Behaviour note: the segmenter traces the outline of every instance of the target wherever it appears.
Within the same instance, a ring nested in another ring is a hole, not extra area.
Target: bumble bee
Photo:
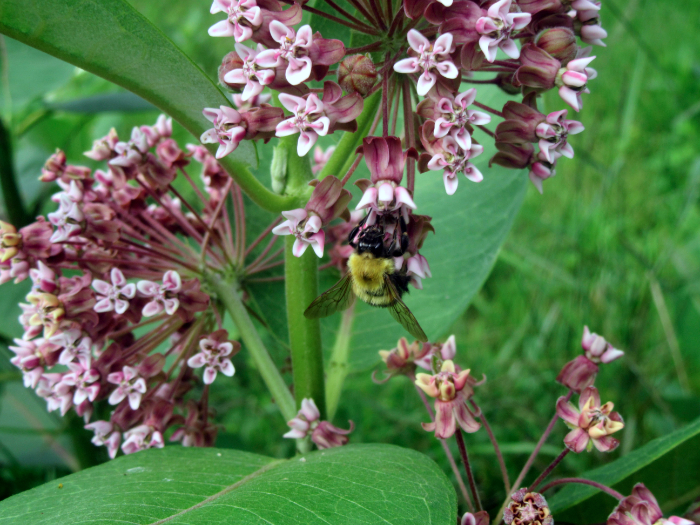
[[[404,220],[400,218],[400,228],[395,229],[392,242],[388,248],[385,244],[385,228],[379,225],[373,225],[363,229],[366,218],[349,234],[349,243],[355,249],[348,261],[348,273],[331,288],[314,300],[304,313],[307,318],[321,318],[350,307],[355,296],[372,306],[387,308],[394,319],[398,322],[414,337],[423,342],[427,341],[427,337],[414,316],[402,300],[403,294],[407,292],[410,279],[404,268],[396,270],[393,258],[404,254],[408,246],[408,239]]]

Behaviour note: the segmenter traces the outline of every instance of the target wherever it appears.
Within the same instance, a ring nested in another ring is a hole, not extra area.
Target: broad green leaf
[[[138,112],[156,110],[154,106],[140,97],[130,92],[117,92],[90,96],[65,102],[47,103],[46,106],[48,109],[68,112],[89,114],[113,111],[126,112]]]
[[[4,0],[0,5],[0,32],[122,86],[150,102],[171,116],[197,137],[211,125],[202,115],[202,108],[230,104],[217,86],[178,48],[163,34],[124,0]],[[256,165],[254,145],[246,140],[234,154],[238,162]]]
[[[0,55],[0,61],[7,60],[7,68],[9,95],[4,93],[5,100],[10,101],[13,108],[5,108],[16,110],[33,100],[41,97],[65,84],[72,77],[76,70],[73,66],[21,43],[11,38],[4,38],[6,53],[4,57]],[[41,78],[40,83],[36,80]]]
[[[355,445],[312,453],[300,458],[282,460],[226,449],[200,449],[176,447],[140,452],[63,478],[0,502],[0,525],[29,524],[35,525],[65,523],[140,524],[229,524],[262,525],[379,524],[454,525],[457,517],[456,495],[447,478],[430,459],[414,451],[389,445]]]
[[[624,495],[629,495],[634,484],[641,482],[645,484],[657,498],[664,512],[674,511],[678,505],[687,506],[691,501],[683,501],[683,496],[697,492],[700,485],[700,418],[692,424],[653,441],[605,466],[593,470],[580,476],[613,487]],[[548,500],[553,514],[556,520],[577,523],[593,523],[604,521],[615,505],[615,501],[592,487],[583,485],[569,485]]]

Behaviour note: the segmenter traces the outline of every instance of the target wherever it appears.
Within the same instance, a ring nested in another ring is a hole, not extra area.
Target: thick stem
[[[352,326],[354,318],[354,305],[342,313],[341,322],[336,337],[327,371],[326,390],[326,394],[327,416],[329,421],[332,421],[338,406],[343,387],[343,384],[348,372],[348,365],[350,345],[352,334]]]
[[[403,95],[404,123],[408,145],[410,147],[415,147],[415,133],[409,82],[405,81],[403,84]],[[410,193],[413,194],[415,177],[415,161],[412,157],[407,160],[407,188]]]
[[[623,495],[611,488],[597,482],[581,478],[562,478],[550,482],[542,487],[539,492],[542,493],[551,488],[558,485],[574,483],[575,484],[582,484],[592,486],[613,497],[619,500],[625,499]]]
[[[355,133],[349,132],[344,133],[331,157],[324,167],[318,175],[319,181],[329,175],[333,175],[340,176],[348,171],[354,158],[354,153],[358,146],[362,145],[362,140],[368,133],[376,114],[381,101],[381,94],[377,92],[371,96],[364,100],[364,105],[362,113],[357,119],[358,130]]]
[[[464,482],[458,467],[454,459],[452,452],[444,439],[439,439],[441,444],[450,464],[452,470],[458,483],[461,492],[471,512],[475,511],[474,505],[471,500]],[[415,387],[430,417],[431,421],[434,421],[434,413],[423,391],[417,385]],[[412,382],[415,378],[415,376],[410,376]]]
[[[262,341],[244,305],[237,289],[236,283],[222,283],[217,276],[211,276],[209,283],[217,292],[218,297],[223,303],[237,328],[246,347],[253,359],[264,381],[285,419],[288,421],[296,417],[297,411],[294,399]]]
[[[470,402],[472,406],[479,414],[480,419],[489,437],[497,457],[504,483],[506,495],[509,495],[511,492],[509,479],[503,455],[493,432],[483,412],[472,399]]]
[[[286,236],[285,241],[285,280],[287,315],[294,383],[294,391],[298,406],[305,397],[313,399],[321,414],[321,419],[326,419],[324,383],[323,357],[321,341],[320,324],[318,319],[309,319],[304,316],[304,311],[318,295],[318,258],[310,247],[300,258],[293,255],[294,236]]]
[[[483,507],[480,499],[471,467],[469,460],[465,442],[462,433],[462,429],[458,427],[455,433],[455,435],[462,460],[464,464],[473,498],[475,500],[478,511],[482,511]]]
[[[530,486],[529,488],[534,491],[537,487],[554,469],[563,459],[570,451],[568,448],[565,448],[552,462],[538,477]]]
[[[543,446],[559,418],[556,412],[544,432],[513,485],[512,490],[514,492],[520,488],[520,485],[527,474],[534,461],[538,455],[541,448]],[[507,494],[505,499],[497,515],[502,516],[504,511],[510,500],[510,494]],[[573,396],[573,391],[570,390],[564,399],[567,401]]]
[[[6,211],[10,222],[18,229],[28,224],[31,220],[25,208],[22,197],[17,184],[15,171],[14,170],[12,145],[10,132],[5,126],[4,122],[0,118],[0,185]]]

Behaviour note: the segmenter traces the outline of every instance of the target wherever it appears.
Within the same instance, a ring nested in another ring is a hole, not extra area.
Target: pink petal
[[[306,242],[301,240],[302,239],[297,238],[294,243],[293,248],[293,255],[296,257],[301,257],[304,253],[308,247],[310,245]]]
[[[105,295],[109,294],[111,290],[112,286],[107,282],[100,280],[96,279],[92,281],[92,286],[98,294]]]
[[[257,54],[255,60],[256,64],[262,67],[269,68],[273,68],[281,65],[282,61],[280,58],[280,51],[276,49],[268,49]]]
[[[458,180],[454,173],[446,171],[443,173],[443,177],[445,188],[447,195],[452,195],[456,192],[458,185]]]
[[[463,430],[468,433],[473,433],[479,430],[481,425],[477,422],[469,411],[465,403],[463,402],[461,403],[457,403],[454,410],[454,413],[458,423]]]
[[[471,163],[467,163],[464,173],[467,179],[477,183],[483,181],[483,176],[482,174],[475,165]]]
[[[224,77],[224,81],[231,84],[243,84],[247,82],[247,78],[244,74],[243,69],[236,69],[228,72]]]
[[[359,203],[357,204],[356,209],[360,209],[366,207],[370,205],[376,205],[377,201],[378,192],[376,187],[369,187],[364,193]]]
[[[234,36],[234,26],[230,24],[227,19],[218,22],[210,27],[208,30],[208,34],[213,37],[225,37]]]
[[[147,303],[142,310],[142,315],[145,317],[150,317],[161,313],[164,309],[163,305],[157,301],[152,301]]]
[[[297,153],[299,157],[305,156],[311,149],[316,142],[318,138],[318,134],[314,131],[304,131],[300,133],[297,145]]]
[[[394,69],[396,72],[408,74],[418,72],[420,69],[418,62],[415,58],[407,58],[399,61],[394,64]]]
[[[438,401],[435,402],[436,416],[435,422],[436,426],[436,437],[442,439],[446,439],[454,435],[456,428],[456,420],[453,412],[452,403]]]
[[[195,369],[200,368],[206,364],[206,357],[204,353],[200,352],[189,358],[187,362],[188,366]]]
[[[430,41],[418,31],[412,28],[407,35],[407,39],[410,46],[413,50],[420,53],[422,49],[420,48],[428,48],[430,45]]]
[[[453,35],[450,33],[446,33],[439,36],[436,40],[433,45],[433,49],[436,54],[448,53],[451,51],[453,39]]]
[[[443,77],[451,79],[457,78],[459,71],[455,65],[452,61],[446,60],[448,61],[439,62],[436,66],[436,68],[440,73]]]
[[[480,47],[486,58],[488,62],[494,62],[496,58],[498,48],[495,44],[495,40],[494,38],[484,35],[480,37],[479,43]]]
[[[399,186],[394,189],[394,193],[396,202],[407,206],[410,208],[415,210],[417,207],[407,189],[401,186]]]
[[[269,30],[272,37],[276,42],[281,43],[284,38],[287,37],[294,38],[294,31],[286,26],[282,23],[277,20],[273,20],[269,26]]]
[[[417,92],[419,96],[425,96],[435,84],[437,80],[435,75],[428,71],[424,71],[420,76],[417,83]]]
[[[302,57],[298,58],[292,58],[289,60],[285,75],[288,82],[292,85],[298,85],[304,82],[310,77],[312,65],[312,61],[307,57]]]
[[[216,378],[217,374],[217,370],[215,368],[211,367],[207,367],[203,375],[203,381],[205,384],[209,384],[213,383]]]
[[[580,413],[574,406],[574,405],[567,401],[564,397],[560,397],[556,404],[556,411],[558,416],[568,423],[572,425],[577,426],[579,421]]]
[[[472,88],[460,94],[455,98],[455,102],[463,108],[470,106],[475,101],[477,92],[476,88]]]
[[[576,111],[580,111],[581,107],[578,93],[566,86],[561,86],[559,89],[559,94],[562,99],[571,107]]]
[[[500,49],[509,57],[513,59],[518,59],[520,56],[520,51],[515,42],[511,39],[500,41],[499,45]]]
[[[323,258],[325,239],[325,232],[321,231],[311,236],[310,235],[311,246],[315,253],[319,258]]]
[[[578,87],[582,87],[587,83],[588,79],[587,74],[575,71],[565,71],[562,76],[562,80],[567,86]]]
[[[455,139],[460,148],[466,151],[470,150],[472,146],[471,136],[466,128],[463,128],[452,132],[451,136]]]
[[[220,369],[221,373],[229,377],[233,376],[235,372],[235,369],[233,365],[230,360],[231,359],[223,359],[220,364]]]
[[[567,64],[567,70],[572,71],[584,72],[586,67],[597,57],[593,56],[591,57],[584,57],[572,60]]]
[[[120,403],[126,396],[126,395],[123,390],[124,389],[119,388],[115,390],[114,390],[108,399],[108,403],[111,405],[116,405]]]
[[[587,432],[579,428],[577,428],[568,433],[565,437],[564,442],[567,447],[571,450],[577,453],[583,452],[587,447],[590,438]]]
[[[167,314],[169,315],[173,315],[177,310],[179,306],[179,301],[176,297],[172,299],[165,299],[164,302],[164,308]],[[145,312],[144,315],[146,315]]]

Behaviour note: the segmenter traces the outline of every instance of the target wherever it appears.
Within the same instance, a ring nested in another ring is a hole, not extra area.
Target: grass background
[[[504,448],[511,477],[515,476],[552,415],[554,402],[563,391],[553,380],[561,366],[577,354],[584,323],[627,352],[623,359],[603,368],[597,382],[604,400],[612,399],[626,420],[621,447],[611,455],[568,455],[559,474],[578,473],[623,454],[696,418],[700,413],[700,218],[697,199],[700,191],[700,38],[696,35],[700,14],[698,1],[604,0],[601,15],[609,35],[606,48],[595,48],[597,76],[578,116],[587,130],[571,139],[577,157],[560,161],[556,177],[545,182],[544,196],[530,188],[519,216],[484,287],[455,326],[459,362],[490,379],[479,390],[479,401]],[[45,159],[58,146],[77,164],[92,140],[114,126],[125,132],[132,125],[156,121],[151,111],[76,113],[63,104],[90,95],[122,92],[106,82],[4,38],[2,58],[3,120],[14,136],[14,161],[24,199],[40,212],[48,196],[35,180]],[[21,330],[15,320],[26,287],[4,284],[0,289],[0,334],[5,343],[0,358],[0,499],[74,470],[103,461],[106,455],[91,445],[77,418],[60,418],[45,412],[43,401],[22,387],[21,378],[7,361],[6,343]],[[341,426],[349,418],[362,426],[353,441],[394,443],[421,450],[449,470],[436,440],[418,425],[427,418],[410,382],[399,378],[379,387],[364,373],[347,379],[348,398],[341,404],[335,422]],[[237,374],[234,382],[212,392],[224,428],[217,445],[281,456],[291,454],[291,443],[278,440],[284,428],[257,375]],[[135,0],[130,2],[154,22],[206,71],[214,72],[229,43],[206,37],[206,28],[213,23],[208,2],[171,1],[167,3]],[[486,506],[496,506],[503,499],[503,487],[484,431],[471,437],[469,443]],[[543,468],[560,450],[565,427],[559,424],[535,467]],[[554,92],[544,102],[552,110],[563,106]]]

